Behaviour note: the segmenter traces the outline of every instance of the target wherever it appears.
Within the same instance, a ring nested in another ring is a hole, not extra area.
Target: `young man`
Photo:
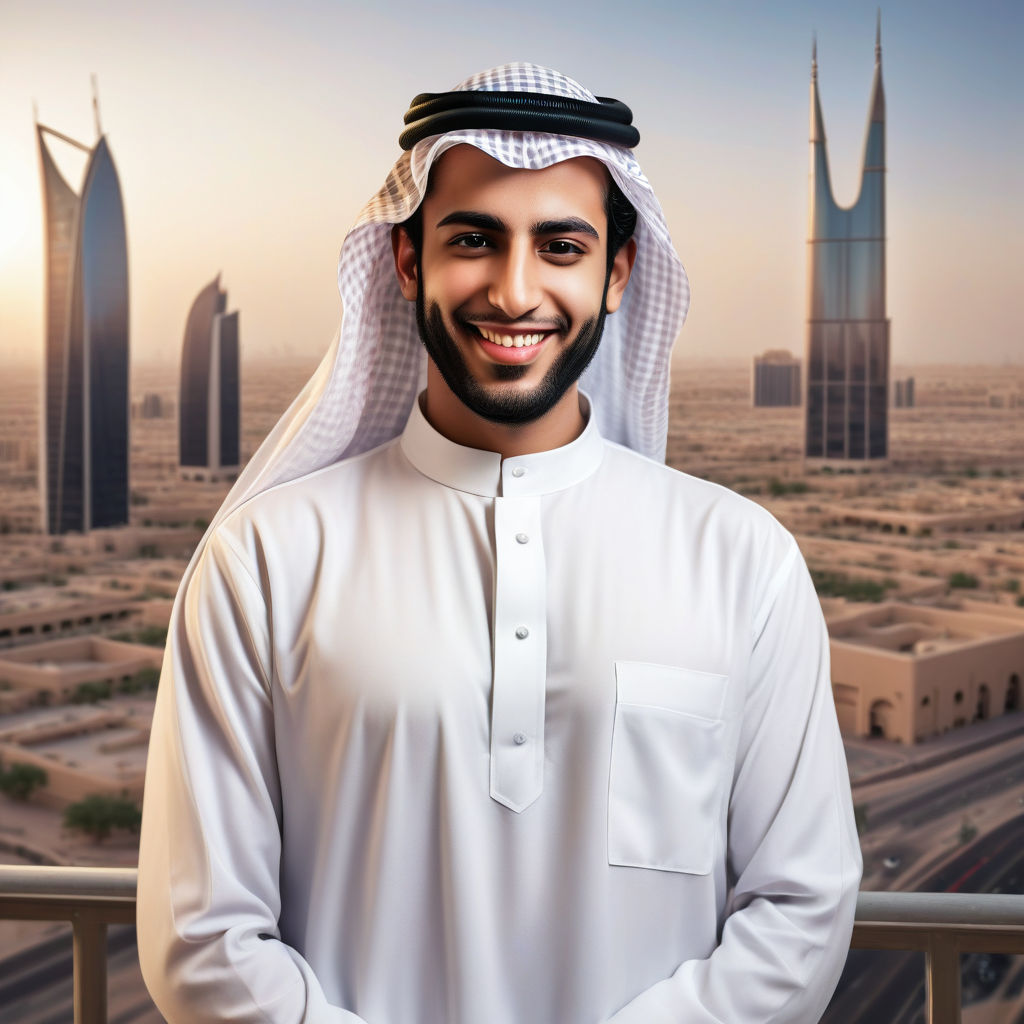
[[[512,64],[474,77],[450,95],[416,97],[402,142],[410,148],[346,240],[338,269],[345,313],[337,346],[239,481],[185,581],[172,624],[151,741],[140,861],[139,946],[146,982],[169,1021],[344,1021],[371,1024],[623,1024],[816,1021],[845,960],[861,863],[831,693],[827,637],[814,591],[793,539],[764,511],[731,492],[664,467],[669,354],[689,293],[657,203],[628,149],[636,141],[627,110],[546,69]]]

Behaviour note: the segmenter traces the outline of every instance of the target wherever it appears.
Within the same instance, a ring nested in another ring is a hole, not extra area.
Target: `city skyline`
[[[644,4],[624,23],[613,5],[475,5],[471,21],[461,4],[441,4],[429,14],[406,2],[375,12],[306,0],[288,11],[221,2],[203,10],[210,31],[196,37],[194,3],[173,11],[141,12],[120,1],[100,8],[59,3],[53,15],[21,3],[8,6],[0,54],[0,334],[8,359],[39,365],[42,346],[42,227],[31,132],[33,98],[41,120],[90,136],[89,74],[94,71],[125,186],[133,295],[133,359],[173,362],[194,289],[196,251],[229,274],[238,303],[246,309],[248,353],[314,359],[326,349],[340,317],[333,270],[344,233],[396,157],[401,115],[414,92],[445,88],[470,71],[516,58],[556,65],[589,86],[630,103],[641,132],[639,160],[656,188],[694,289],[691,315],[676,351],[681,358],[748,357],[767,348],[803,349],[807,203],[806,104],[812,35],[815,31],[836,199],[845,207],[854,201],[877,5],[855,2],[831,9],[794,1],[768,9],[749,1],[722,6]],[[1022,203],[1016,179],[1024,145],[1014,102],[1023,80],[1014,58],[1024,35],[1024,15],[1016,4],[989,2],[969,12],[918,2],[881,10],[889,105],[889,299],[894,363],[1021,360],[1021,330],[1013,316]]]

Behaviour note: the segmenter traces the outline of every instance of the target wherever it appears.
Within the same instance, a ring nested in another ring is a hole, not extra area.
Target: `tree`
[[[5,771],[0,771],[0,790],[13,799],[23,801],[27,800],[34,790],[47,784],[48,776],[45,770],[35,765],[15,762]]]
[[[859,836],[863,835],[867,830],[868,824],[868,805],[864,803],[854,805],[854,815],[857,832]]]
[[[965,845],[973,840],[977,834],[978,828],[974,825],[965,817],[962,822],[958,834],[958,839],[961,845]]]
[[[979,587],[979,581],[977,577],[969,573],[961,571],[956,571],[951,574],[948,581],[951,588],[975,589]]]
[[[66,828],[84,833],[98,843],[105,839],[116,829],[122,829],[137,835],[141,824],[141,812],[134,802],[125,798],[101,794],[93,794],[67,807],[64,814],[63,823]]]
[[[93,703],[109,698],[111,694],[111,684],[107,681],[98,681],[96,682],[84,682],[78,685],[71,698],[72,702],[76,704]]]

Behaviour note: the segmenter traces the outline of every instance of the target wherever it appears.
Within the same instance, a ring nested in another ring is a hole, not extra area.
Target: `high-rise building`
[[[886,458],[888,451],[888,398],[890,326],[886,311],[885,114],[879,26],[876,32],[875,64],[859,194],[853,205],[844,209],[835,201],[831,186],[825,134],[818,92],[816,46],[812,61],[810,96],[810,207],[808,253],[807,381],[805,455],[810,459],[861,460]]]
[[[179,411],[179,440],[180,464],[185,475],[207,478],[233,476],[239,469],[240,400],[238,312],[226,313],[227,293],[220,289],[220,274],[197,295],[188,316],[182,352]]]
[[[801,405],[801,383],[800,362],[788,350],[768,350],[763,355],[754,357],[752,372],[752,402],[755,407],[792,407]]]
[[[894,385],[893,404],[895,408],[913,408],[915,405],[915,378],[912,376],[904,379],[898,379],[894,381]]]
[[[92,148],[36,122],[41,171],[46,241],[46,330],[41,470],[45,532],[59,534],[127,523],[129,508],[128,476],[129,362],[128,278],[125,220],[119,178],[96,112],[98,140]],[[57,168],[46,137],[56,138],[89,154],[80,193],[76,193]]]

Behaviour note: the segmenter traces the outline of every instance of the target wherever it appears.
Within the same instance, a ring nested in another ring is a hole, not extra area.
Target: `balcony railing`
[[[929,1024],[960,1024],[960,954],[976,952],[1024,953],[1024,895],[899,892],[861,892],[858,899],[852,947],[863,949],[924,951],[926,955],[926,1019]],[[0,919],[71,921],[73,928],[74,1024],[105,1024],[107,993],[106,930],[110,923],[134,923],[137,876],[135,869],[0,866]]]

